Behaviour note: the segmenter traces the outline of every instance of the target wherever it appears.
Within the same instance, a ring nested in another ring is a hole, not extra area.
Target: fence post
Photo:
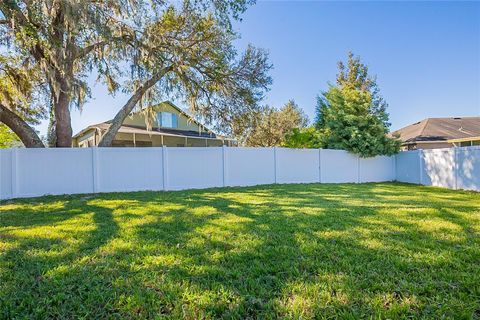
[[[92,180],[93,189],[93,193],[97,193],[99,189],[98,182],[98,148],[95,146],[91,148],[92,152],[92,176],[93,182]]]
[[[1,183],[3,179],[2,176],[2,170],[1,172],[2,164],[2,157],[3,159],[2,154],[3,150],[1,148],[0,150],[0,202],[3,198],[2,197],[3,194],[2,189],[2,183]]]
[[[4,199],[3,198],[2,196],[3,194],[2,185],[1,181],[2,182],[4,174],[4,171],[1,170],[2,166],[3,156],[2,158],[2,153],[6,151],[4,149],[0,149],[0,200]],[[6,194],[5,196],[5,200],[7,198]],[[11,180],[10,183],[11,185]],[[11,173],[11,170],[10,171]]]
[[[227,186],[226,185],[226,164],[227,166],[226,159],[226,146],[224,145],[222,145],[222,179],[223,187]]]
[[[2,187],[2,179],[3,181],[2,174],[2,160],[3,162],[2,157],[3,159],[2,154],[3,151],[4,150],[0,149],[0,200],[2,200],[3,199],[2,194],[3,196]]]
[[[454,187],[456,191],[458,188],[458,148],[456,147],[454,147],[454,168],[453,166],[454,172]]]
[[[274,183],[277,184],[277,147],[275,146],[273,147],[274,163]]]
[[[392,157],[392,181],[397,181],[397,169],[396,171],[397,165],[397,154],[394,154]]]
[[[360,183],[360,158],[361,157],[357,156],[357,183]]]
[[[318,161],[318,167],[319,179],[319,183],[322,183],[322,176],[321,163],[322,155],[321,157],[322,150],[323,149],[319,148]]]
[[[19,148],[14,148],[12,149],[11,160],[11,182],[12,198],[16,198],[18,195],[18,165],[17,167],[18,161],[17,157],[18,149]]]
[[[419,178],[420,185],[423,185],[423,150],[421,149],[418,150],[419,162],[419,169],[420,173]]]
[[[167,146],[163,145],[162,146],[162,166],[163,186],[163,190],[168,190],[168,163],[167,150]]]

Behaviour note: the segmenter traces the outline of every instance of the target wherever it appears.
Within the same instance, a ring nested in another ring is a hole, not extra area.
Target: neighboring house
[[[178,147],[193,147],[230,146],[237,146],[237,141],[217,135],[207,128],[195,120],[182,110],[170,102],[166,101],[150,108],[152,110],[143,110],[140,112],[136,112],[127,117],[118,131],[112,144],[113,147],[155,147],[159,146]],[[99,124],[89,126],[78,133],[73,137],[73,147],[89,147],[98,145],[102,136],[111,125],[111,121],[107,121]],[[147,130],[145,115],[146,111],[155,113],[155,121],[151,130]]]
[[[471,146],[480,145],[480,117],[455,117],[453,118],[429,118],[395,131],[390,134],[393,136],[399,136],[402,143],[402,150],[428,149]]]

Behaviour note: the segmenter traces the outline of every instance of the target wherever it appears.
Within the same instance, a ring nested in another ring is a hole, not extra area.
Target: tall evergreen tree
[[[375,77],[368,75],[368,67],[361,62],[359,57],[356,57],[350,52],[346,66],[342,61],[338,63],[339,70],[335,85],[329,85],[329,90],[323,93],[317,98],[316,119],[315,127],[323,133],[324,148],[343,149],[358,154],[363,157],[367,157],[379,155],[390,155],[399,151],[400,141],[387,136],[390,124],[388,114],[386,110],[388,105],[381,95]]]

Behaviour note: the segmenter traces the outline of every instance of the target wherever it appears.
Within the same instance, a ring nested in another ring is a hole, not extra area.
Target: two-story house
[[[113,147],[158,147],[162,146],[173,147],[193,147],[230,146],[237,146],[236,140],[227,138],[216,134],[198,122],[181,109],[168,101],[166,101],[155,106],[148,107],[153,109],[148,112],[154,112],[156,119],[150,131],[147,128],[145,118],[145,111],[133,113],[125,119],[117,134],[112,144]],[[101,123],[89,126],[73,136],[73,147],[89,147],[98,145],[101,138],[111,124],[111,120]]]

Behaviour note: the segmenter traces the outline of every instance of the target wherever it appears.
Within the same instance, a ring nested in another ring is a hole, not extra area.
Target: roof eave
[[[480,136],[473,136],[471,137],[459,138],[447,140],[447,142],[454,143],[458,142],[475,141],[480,141]]]

